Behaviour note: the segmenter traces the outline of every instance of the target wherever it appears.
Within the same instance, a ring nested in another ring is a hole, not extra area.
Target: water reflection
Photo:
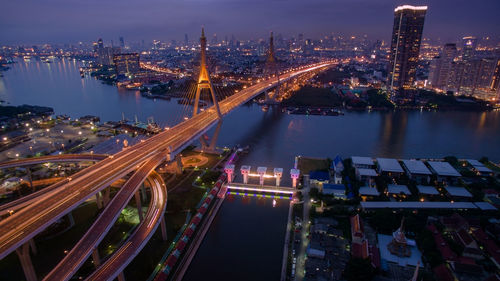
[[[380,113],[380,120],[381,122],[379,132],[379,142],[378,146],[381,152],[387,155],[394,156],[402,155],[404,151],[404,147],[406,135],[407,126],[408,122],[408,112],[396,111],[397,112]]]

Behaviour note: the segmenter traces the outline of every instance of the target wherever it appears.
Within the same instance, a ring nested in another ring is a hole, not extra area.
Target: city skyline
[[[355,35],[360,36],[365,34],[372,39],[390,40],[393,9],[401,4],[425,5],[429,7],[423,37],[444,42],[454,42],[463,36],[472,35],[479,38],[489,36],[494,40],[498,40],[500,33],[497,27],[500,23],[495,13],[500,7],[499,1],[489,0],[480,5],[466,1],[379,1],[375,2],[362,0],[352,1],[339,0],[335,1],[316,0],[312,1],[252,1],[242,0],[235,3],[223,0],[201,1],[196,0],[179,3],[165,3],[153,1],[137,3],[133,1],[121,2],[119,9],[116,3],[87,2],[64,5],[58,0],[49,1],[42,4],[33,1],[23,0],[26,5],[15,3],[5,3],[3,8],[5,12],[0,22],[3,27],[0,34],[2,44],[62,43],[95,40],[100,37],[112,40],[118,45],[120,36],[124,37],[126,42],[150,41],[154,39],[183,41],[184,35],[188,34],[189,38],[195,38],[200,26],[205,26],[210,37],[216,33],[220,39],[232,34],[242,40],[266,38],[269,30],[287,37],[295,37],[302,32],[305,38],[315,39],[329,34]],[[449,13],[452,6],[454,13]]]

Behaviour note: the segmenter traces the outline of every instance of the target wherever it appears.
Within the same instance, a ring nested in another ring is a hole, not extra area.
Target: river
[[[454,155],[460,158],[478,158],[486,156],[495,161],[500,161],[500,112],[436,112],[422,111],[370,112],[347,112],[341,116],[319,116],[289,115],[274,107],[264,112],[258,104],[243,105],[224,118],[218,144],[230,146],[237,144],[250,146],[250,153],[241,159],[240,163],[255,166],[284,167],[283,185],[290,185],[287,171],[292,167],[295,156],[300,155],[316,157],[361,156],[411,158],[435,158]],[[37,61],[15,63],[0,79],[0,99],[14,105],[27,104],[53,107],[56,114],[67,114],[75,118],[88,114],[98,116],[104,121],[122,119],[122,114],[129,119],[136,117],[142,121],[152,116],[160,126],[172,126],[187,116],[186,109],[175,101],[143,99],[137,91],[120,90],[113,86],[106,85],[90,77],[80,78],[79,71],[80,62],[64,59],[48,64]],[[279,275],[288,201],[278,200],[277,206],[273,208],[270,199],[247,199],[236,197],[224,204],[194,260],[194,264],[185,280],[199,280],[207,270],[219,280],[262,280],[263,275],[255,276],[256,272],[268,273],[272,281]]]

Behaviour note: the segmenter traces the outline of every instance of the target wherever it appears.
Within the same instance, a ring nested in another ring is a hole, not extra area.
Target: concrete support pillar
[[[243,166],[242,166],[240,170],[243,177],[243,182],[244,184],[248,184],[248,176],[250,172],[251,166],[245,165]]]
[[[180,156],[179,154],[175,156],[176,166],[176,173],[178,174],[182,174],[183,170],[182,160],[181,155]]]
[[[96,268],[100,266],[101,262],[100,263],[100,258],[99,253],[97,248],[92,251],[92,258],[94,265]]]
[[[111,187],[109,186],[103,190],[102,200],[103,204],[103,208],[104,207],[109,203],[110,199],[110,191]]]
[[[37,281],[37,276],[33,265],[31,260],[30,253],[29,251],[30,247],[29,243],[25,243],[27,244],[24,244],[16,250],[16,252],[18,256],[20,261],[27,281]]]
[[[121,272],[117,277],[118,281],[125,281],[125,278],[123,272]]]
[[[225,172],[227,175],[227,179],[228,183],[232,183],[233,177],[234,179],[234,171],[235,165],[233,164],[229,164],[225,166]]]
[[[162,234],[162,238],[165,242],[167,239],[167,231],[165,218],[164,215],[161,219],[160,224]]]
[[[147,200],[147,196],[146,189],[144,185],[144,183],[143,183],[140,188],[142,197],[142,202],[146,202]]]
[[[267,171],[267,167],[259,167],[257,168],[257,172],[259,175],[259,183],[262,187],[264,184],[265,175]]]
[[[135,194],[135,199],[137,207],[139,219],[142,223],[143,219],[142,206],[141,197],[139,192],[138,190]]]
[[[220,129],[222,126],[222,119],[219,119],[219,122],[217,122],[217,126],[215,129],[214,135],[213,135],[211,140],[210,141],[210,146],[207,147],[207,151],[211,152],[215,152],[215,145],[217,144],[217,140],[219,137]]]
[[[69,212],[67,216],[68,216],[68,220],[69,220],[71,226],[73,226],[75,223],[74,218],[72,214],[72,212]]]
[[[102,209],[103,207],[102,197],[100,192],[97,192],[96,195],[96,202],[98,209]]]
[[[32,175],[30,167],[26,167],[27,174],[30,187],[32,190],[32,192],[35,192],[36,191],[33,185]]]
[[[37,250],[35,242],[33,238],[29,240],[29,244],[32,252],[34,255],[37,255]]]
[[[296,169],[291,169],[290,172],[292,180],[292,186],[293,188],[297,188],[297,182],[300,175],[300,170]]]

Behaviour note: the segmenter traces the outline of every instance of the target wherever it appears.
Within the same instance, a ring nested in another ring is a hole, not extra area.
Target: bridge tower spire
[[[199,77],[197,83],[197,88],[194,103],[194,107],[193,116],[197,116],[198,112],[199,103],[201,92],[204,88],[209,90],[215,107],[218,115],[219,119],[222,119],[222,117],[219,106],[208,71],[206,65],[206,39],[203,26],[202,28],[200,40],[200,70]]]
[[[274,50],[274,38],[273,33],[271,30],[269,41],[269,48],[267,54],[266,64],[264,70],[264,74],[269,74],[274,75],[277,77],[278,81],[275,91],[274,95],[270,98],[269,92],[266,92],[265,99],[266,97],[266,103],[275,103],[277,102],[277,98],[279,94],[280,83],[279,79],[279,73],[277,65],[277,63]]]

